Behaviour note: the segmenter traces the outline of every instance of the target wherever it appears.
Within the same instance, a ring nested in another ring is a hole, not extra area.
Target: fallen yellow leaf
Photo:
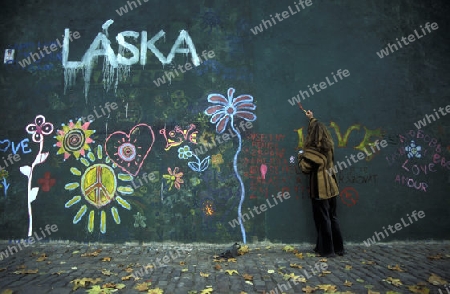
[[[349,270],[353,268],[352,267],[351,265],[345,265],[345,270]]]
[[[448,284],[448,282],[442,278],[438,276],[433,273],[432,273],[428,280],[428,282],[429,282],[434,285],[444,285]]]
[[[153,294],[163,294],[163,290],[159,288],[154,288],[156,289],[152,289],[148,290],[148,292],[146,293]]]
[[[425,294],[429,294],[430,290],[424,286],[418,285],[409,285],[411,286],[407,286],[409,290],[413,293]]]
[[[249,248],[248,245],[243,245],[245,246],[240,246],[242,247],[238,249],[238,253],[239,255],[243,255],[249,252]]]
[[[200,276],[203,277],[209,277],[210,274],[208,273],[200,272]]]
[[[395,271],[404,272],[404,270],[400,268],[401,267],[397,264],[394,266],[388,265],[388,269]]]
[[[396,279],[392,277],[389,277],[386,279],[382,281],[385,281],[395,286],[397,286],[397,287],[402,285],[401,281],[399,280],[401,279]]]
[[[349,281],[345,280],[344,285],[350,287],[351,287],[353,283]]]
[[[2,291],[1,294],[13,294],[13,291],[10,289],[6,289]]]
[[[296,254],[295,255],[295,256],[301,259],[303,259],[304,258],[303,253],[298,253]]]
[[[18,271],[12,272],[15,274],[34,274],[38,273],[38,269],[34,270],[28,269],[23,269]]]
[[[272,274],[276,271],[273,270],[269,270],[267,272],[270,274]]]
[[[146,291],[149,290],[148,285],[149,287],[148,283],[144,282],[145,283],[141,283],[135,284],[137,285],[133,288],[135,289],[142,292],[142,291]]]
[[[295,263],[291,263],[290,266],[292,268],[297,268],[302,269],[303,267],[302,266]]]
[[[235,273],[238,275],[239,274],[238,271],[233,269],[234,270],[226,270],[224,271],[230,275],[234,275],[232,274]]]
[[[125,276],[121,278],[122,281],[131,280],[133,278],[134,280],[138,280],[141,278],[135,277],[132,275],[127,275],[129,276]]]
[[[302,291],[306,293],[313,293],[317,288],[318,287],[313,288],[308,285],[309,286],[307,286],[304,288],[302,288]]]
[[[36,261],[38,262],[41,262],[46,260],[48,256],[44,253],[42,254],[41,255]]]
[[[110,257],[103,257],[101,260],[101,261],[106,262],[110,262],[112,258]]]
[[[319,289],[324,290],[326,292],[336,292],[337,290],[336,286],[334,285],[326,284],[322,284],[317,286],[318,288]]]
[[[253,276],[246,273],[247,274],[243,274],[242,276],[245,280],[250,281],[254,280],[253,279]]]
[[[282,250],[286,252],[292,252],[296,249],[294,247],[290,245],[285,245],[287,246],[284,246]]]
[[[102,251],[102,249],[98,249],[93,252],[81,254],[81,257],[95,257],[99,255]]]
[[[102,268],[101,273],[107,276],[110,276],[111,275],[111,271],[109,270],[103,269]]]
[[[199,293],[202,294],[209,294],[213,292],[213,288],[208,288],[203,290]]]
[[[91,278],[83,278],[79,279],[76,279],[69,282],[74,284],[73,291],[77,290],[77,289],[82,287],[85,288],[90,285],[94,285],[102,281],[102,279],[100,278],[93,279]]]

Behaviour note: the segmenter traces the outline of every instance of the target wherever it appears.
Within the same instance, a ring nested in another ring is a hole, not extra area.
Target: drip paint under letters
[[[151,51],[159,60],[163,64],[170,64],[177,53],[192,54],[192,63],[196,66],[201,64],[192,40],[187,31],[181,30],[179,35],[166,58],[155,45],[158,40],[165,36],[165,32],[161,30],[149,40],[147,42],[147,31],[142,31],[141,36],[140,50],[135,46],[125,41],[125,37],[131,37],[136,40],[139,36],[139,33],[134,31],[124,31],[117,34],[116,39],[119,45],[117,57],[111,47],[111,43],[108,37],[108,28],[115,21],[109,20],[102,25],[103,33],[99,32],[84,55],[81,61],[68,61],[69,49],[69,36],[70,30],[66,27],[63,43],[62,65],[64,69],[65,90],[74,84],[77,72],[82,69],[85,86],[85,98],[87,103],[87,97],[89,90],[90,82],[94,60],[97,60],[99,56],[104,56],[103,77],[107,91],[113,83],[116,90],[120,79],[129,73],[131,65],[139,63],[144,66],[146,63],[147,49]],[[123,56],[126,49],[133,55],[128,58]]]

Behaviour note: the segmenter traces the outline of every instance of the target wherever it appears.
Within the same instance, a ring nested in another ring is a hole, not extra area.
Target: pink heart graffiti
[[[144,161],[151,150],[155,139],[155,136],[151,126],[144,124],[138,124],[132,128],[128,134],[121,131],[116,131],[108,136],[105,142],[105,149],[106,153],[114,163],[127,173],[135,177],[139,173]]]

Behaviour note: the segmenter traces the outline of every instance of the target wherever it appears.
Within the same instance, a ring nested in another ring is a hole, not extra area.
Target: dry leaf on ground
[[[112,258],[110,257],[103,257],[101,260],[101,261],[106,262],[110,262]]]
[[[388,266],[387,268],[394,271],[405,272],[397,263],[395,266],[388,265]]]
[[[382,294],[379,292],[373,291],[369,289],[368,292],[368,294]]]
[[[243,255],[247,253],[249,253],[249,249],[248,245],[243,245],[245,246],[240,246],[242,247],[238,249],[238,253],[239,255]]]
[[[296,253],[295,256],[301,259],[303,259],[304,258],[303,253]]]
[[[300,269],[304,268],[302,266],[295,263],[290,263],[290,267],[292,268],[296,268]]]
[[[117,289],[111,288],[102,288],[98,285],[94,285],[88,290],[86,290],[87,293],[92,294],[109,294],[118,291]]]
[[[307,286],[303,288],[302,289],[303,292],[308,293],[313,293],[317,288],[318,287],[313,288],[308,285],[309,286]]]
[[[13,294],[13,290],[9,289],[6,289],[2,291],[1,294]]]
[[[292,252],[296,249],[294,247],[290,245],[285,245],[287,246],[284,246],[282,250],[286,252]]]
[[[448,284],[448,282],[442,278],[438,276],[433,273],[432,273],[430,277],[428,278],[428,282],[429,282],[434,285],[444,285]]]
[[[387,277],[389,278],[382,280],[385,281],[395,286],[397,286],[397,287],[402,285],[402,281],[401,283],[400,279],[396,279],[392,277]]]
[[[23,269],[21,270],[12,272],[15,274],[34,274],[38,273],[38,269],[34,270],[28,269]]]
[[[133,288],[135,289],[142,292],[142,291],[146,291],[149,290],[149,283],[143,282],[145,283],[141,283],[135,284],[137,285]],[[151,286],[151,283],[150,284]]]
[[[85,288],[91,284],[94,285],[102,281],[102,279],[100,278],[93,279],[91,278],[83,278],[79,279],[76,279],[69,282],[74,284],[73,291],[77,290],[77,289],[82,287]]]
[[[325,291],[324,292],[332,293],[337,291],[337,289],[335,285],[327,284],[322,284],[317,286],[319,290],[320,289]]]
[[[245,273],[247,274],[243,274],[242,276],[245,280],[250,281],[254,280],[253,279],[253,276],[249,274]]]
[[[102,269],[101,272],[103,275],[110,276],[111,275],[111,271],[110,270]]]
[[[224,271],[230,275],[233,275],[233,273],[237,273],[235,274],[239,275],[238,271],[233,269],[234,270],[226,270]]]
[[[45,261],[48,257],[45,253],[40,254],[42,255],[35,261],[40,262]]]
[[[81,257],[95,257],[99,255],[102,251],[102,249],[98,249],[93,252],[81,254]]]
[[[370,265],[374,265],[377,263],[374,261],[363,261],[360,263]]]
[[[122,281],[131,280],[131,279],[138,280],[141,278],[137,277],[136,277],[132,275],[127,275],[129,276],[125,276],[121,278]]]
[[[425,294],[429,294],[430,291],[431,290],[422,285],[409,285],[411,286],[407,286],[409,290],[413,293]]]
[[[345,265],[345,270],[349,270],[353,268],[352,267],[351,265]]]
[[[202,294],[209,294],[213,292],[213,288],[208,288],[203,290],[199,293]]]
[[[162,289],[158,288],[154,288],[156,289],[152,289],[148,290],[148,292],[146,293],[153,294],[162,294],[164,293]]]
[[[349,281],[345,280],[344,285],[350,287],[351,287],[353,283]]]
[[[437,253],[439,254],[428,256],[426,257],[431,260],[435,260],[444,259],[444,255],[441,254],[441,253]]]
[[[209,277],[210,274],[208,273],[200,272],[200,276],[202,277],[206,277],[204,278]]]
[[[223,268],[218,264],[217,263],[214,267],[215,270],[219,270]]]

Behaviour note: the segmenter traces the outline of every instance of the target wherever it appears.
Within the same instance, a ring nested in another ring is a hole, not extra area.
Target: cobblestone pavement
[[[324,289],[328,287],[328,292],[365,293],[372,291],[382,293],[413,293],[407,287],[415,285],[416,289],[429,289],[429,293],[448,293],[445,283],[450,280],[450,241],[443,242],[417,242],[376,244],[369,247],[359,244],[347,244],[345,256],[324,259],[313,254],[309,244],[279,244],[261,243],[248,245],[249,252],[232,259],[212,258],[232,245],[191,244],[111,244],[44,243],[20,245],[6,242],[0,243],[0,254],[7,252],[9,256],[3,255],[0,261],[0,293],[84,293],[94,287],[93,282],[101,287],[108,283],[109,288],[123,288],[114,293],[141,293],[158,288],[168,293],[303,293],[302,289],[316,289],[314,293],[325,293]],[[143,292],[137,291],[136,286],[142,287]],[[103,291],[90,293],[111,293],[107,290]],[[2,292],[9,289],[14,292]]]

